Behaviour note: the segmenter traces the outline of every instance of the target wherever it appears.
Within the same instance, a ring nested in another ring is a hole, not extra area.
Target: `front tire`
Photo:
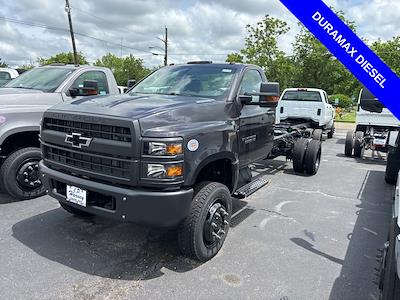
[[[0,179],[5,190],[10,196],[19,200],[25,200],[43,196],[45,193],[45,188],[41,181],[38,164],[41,159],[41,152],[39,148],[31,147],[27,147],[16,151],[6,158],[1,167],[0,172]]]
[[[218,253],[222,246],[228,233],[232,210],[232,202],[230,192],[226,186],[220,183],[214,182],[204,182],[196,186],[194,197],[192,201],[190,213],[178,228],[178,242],[181,253],[190,258],[204,262],[212,258]]]

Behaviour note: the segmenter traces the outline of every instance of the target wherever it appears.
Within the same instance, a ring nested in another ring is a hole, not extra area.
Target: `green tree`
[[[237,53],[232,53],[228,54],[228,55],[226,59],[226,62],[231,63],[243,63],[244,58],[241,54]]]
[[[7,67],[9,66],[3,61],[2,60],[0,57],[0,67],[6,68]]]
[[[347,109],[351,107],[352,105],[352,101],[350,97],[346,95],[342,94],[337,94],[329,96],[329,102],[332,104],[336,104],[336,101],[334,100],[338,99],[338,103],[337,106],[342,108]]]
[[[350,96],[358,94],[360,85],[354,76],[332,55],[325,46],[306,29],[303,25],[299,24],[301,27],[300,33],[296,36],[293,46],[294,62],[296,66],[294,74],[294,85],[304,87],[315,87],[324,89],[330,94],[345,94]],[[354,22],[346,19],[342,11],[336,13],[353,31],[357,30]]]
[[[372,44],[371,49],[390,67],[399,77],[400,75],[400,36],[398,36],[391,39],[385,42],[378,40]]]
[[[55,63],[74,64],[74,57],[72,52],[70,52],[66,53],[62,52],[48,58],[39,57],[37,60],[40,65],[47,65]],[[78,52],[78,64],[81,65],[86,65],[89,63],[88,62],[82,52]]]
[[[100,58],[95,63],[96,66],[101,66],[110,68],[114,74],[118,85],[123,85],[124,87],[129,79],[139,80],[141,79],[150,73],[150,70],[143,65],[143,59],[136,58],[132,55],[122,58],[116,56],[113,54],[109,53]]]
[[[244,57],[244,61],[247,63],[255,64],[263,68],[268,79],[272,81],[278,81],[283,88],[287,87],[290,83],[291,72],[293,67],[291,59],[286,56],[284,52],[279,49],[278,44],[278,39],[285,35],[290,29],[290,28],[285,21],[266,15],[263,20],[257,23],[256,26],[246,25],[247,35],[245,39],[245,47],[239,53]]]
[[[28,65],[22,65],[17,67],[16,69],[25,70],[26,70],[26,71],[31,69],[35,67],[35,66],[31,64],[26,64]]]

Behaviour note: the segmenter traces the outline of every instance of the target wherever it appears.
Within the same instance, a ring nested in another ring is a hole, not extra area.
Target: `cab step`
[[[260,177],[256,179],[255,179],[236,190],[236,191],[232,196],[239,199],[243,199],[249,196],[257,191],[269,183],[269,180],[265,178],[261,177]]]

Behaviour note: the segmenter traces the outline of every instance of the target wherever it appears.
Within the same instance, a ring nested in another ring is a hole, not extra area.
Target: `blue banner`
[[[347,67],[352,74],[366,87],[400,120],[400,108],[399,104],[400,96],[400,79],[369,47],[338,17],[322,0],[280,0],[329,50],[343,65]]]

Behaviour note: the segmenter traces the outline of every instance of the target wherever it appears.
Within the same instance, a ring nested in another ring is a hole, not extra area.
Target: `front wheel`
[[[9,195],[19,200],[25,200],[35,198],[45,194],[45,189],[41,181],[38,164],[41,159],[41,152],[39,148],[31,147],[27,147],[16,151],[6,158],[0,169],[0,179],[5,190]]]
[[[204,182],[195,187],[195,194],[191,205],[191,209],[189,214],[179,227],[178,232],[178,241],[179,247],[183,255],[204,262],[215,256],[221,248],[227,236],[232,212],[232,202],[230,193],[227,187],[221,183],[213,182]]]

